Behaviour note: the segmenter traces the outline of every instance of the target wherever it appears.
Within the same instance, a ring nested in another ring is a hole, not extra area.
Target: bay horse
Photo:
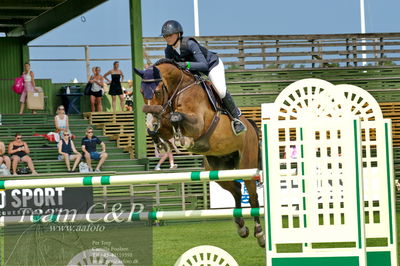
[[[258,130],[256,124],[242,116],[240,118],[247,128],[246,132],[237,136],[233,133],[230,118],[226,115],[220,114],[218,110],[213,109],[207,94],[196,77],[188,71],[180,68],[174,61],[167,59],[161,59],[153,66],[145,70],[133,69],[142,79],[142,85],[141,90],[145,103],[143,110],[147,115],[146,125],[153,140],[162,149],[168,150],[167,141],[173,137],[176,145],[185,148],[193,153],[205,156],[205,170],[224,170],[258,168],[259,148]],[[217,184],[231,193],[234,198],[236,208],[241,208],[241,184],[234,181],[221,181]],[[249,195],[250,204],[252,208],[260,208],[256,191],[256,180],[246,180],[245,182]],[[255,224],[254,234],[260,246],[265,247],[265,238],[259,217],[254,217]],[[237,232],[243,239],[249,235],[249,231],[242,217],[236,217]]]

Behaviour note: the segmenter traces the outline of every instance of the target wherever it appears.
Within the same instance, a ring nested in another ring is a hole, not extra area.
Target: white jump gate
[[[379,105],[371,95],[360,88],[350,85],[334,85],[326,81],[315,79],[306,79],[295,82],[283,90],[274,103],[270,120],[263,120],[262,127],[263,131],[264,157],[266,241],[267,265],[277,266],[352,265],[397,265],[397,249],[392,149],[390,120],[383,118]],[[285,152],[295,147],[298,152],[297,157],[285,156]],[[292,249],[282,250],[283,244]]]

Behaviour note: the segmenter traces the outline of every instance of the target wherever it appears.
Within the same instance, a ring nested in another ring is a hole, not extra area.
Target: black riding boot
[[[234,119],[232,122],[232,129],[235,135],[238,135],[245,132],[247,129],[243,122],[239,120],[239,115],[240,117],[241,113],[237,107],[232,97],[228,91],[225,96],[222,100],[223,105],[225,106],[227,110],[231,115]]]

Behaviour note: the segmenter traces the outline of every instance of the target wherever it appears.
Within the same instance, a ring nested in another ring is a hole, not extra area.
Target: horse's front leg
[[[173,112],[170,117],[170,121],[173,127],[175,145],[181,147],[187,148],[191,147],[194,143],[194,136],[200,136],[202,132],[203,126],[203,120],[199,118],[198,114],[189,114],[178,112]]]

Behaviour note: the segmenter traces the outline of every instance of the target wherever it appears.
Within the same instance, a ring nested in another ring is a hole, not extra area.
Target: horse
[[[134,69],[135,73],[142,78],[141,91],[145,103],[142,110],[146,113],[146,125],[149,133],[159,148],[168,150],[167,140],[174,138],[176,146],[185,148],[191,152],[205,156],[205,170],[224,170],[258,168],[260,155],[259,148],[259,134],[257,126],[254,121],[246,119],[242,114],[240,118],[247,128],[245,132],[237,136],[232,130],[230,117],[213,108],[205,90],[201,85],[199,79],[188,71],[180,68],[174,61],[167,59],[161,59],[151,67],[144,70]],[[241,208],[241,184],[234,181],[216,182],[224,189],[230,192],[234,199],[236,208]],[[246,180],[245,184],[248,191],[251,208],[258,208],[259,204],[256,190],[257,186],[255,180]],[[261,247],[265,247],[265,238],[259,217],[254,217],[254,235]],[[243,238],[249,236],[249,230],[242,217],[235,217],[238,235]]]

